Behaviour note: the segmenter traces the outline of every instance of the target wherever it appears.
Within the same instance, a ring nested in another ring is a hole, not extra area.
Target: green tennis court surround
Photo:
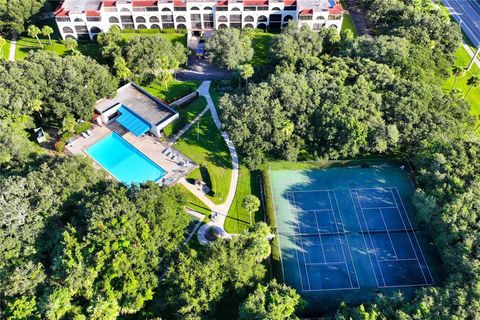
[[[402,289],[408,297],[416,288],[435,284],[438,262],[435,257],[434,249],[425,238],[427,233],[416,222],[411,201],[414,190],[404,171],[398,166],[364,167],[297,170],[271,170],[270,175],[276,218],[276,226],[281,255],[283,277],[286,283],[294,287],[309,303],[306,314],[312,316],[337,308],[340,301],[356,304],[372,300],[379,291],[386,294]]]

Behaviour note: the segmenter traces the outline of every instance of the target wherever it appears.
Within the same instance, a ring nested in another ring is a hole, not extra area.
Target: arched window
[[[248,28],[249,29],[253,29],[254,28],[252,24],[249,23],[245,25],[244,28],[247,29]]]
[[[182,16],[178,16],[177,18],[176,16],[176,22],[186,22],[186,18]]]
[[[171,12],[171,9],[167,8],[163,8],[162,11],[163,12]]]
[[[115,17],[110,17],[109,19],[109,23],[119,23],[119,19]]]
[[[97,27],[92,27],[91,29],[91,33],[95,34],[100,33],[101,33],[101,29]]]
[[[140,24],[136,27],[139,29],[147,29],[146,25],[142,24]]]
[[[221,16],[218,18],[218,22],[227,22],[228,20],[226,16]]]
[[[151,27],[151,29],[160,29],[160,26],[157,24],[152,24]]]
[[[218,27],[220,29],[224,29],[229,27],[225,24],[219,24]]]
[[[233,7],[231,11],[241,11],[239,8],[235,7],[234,9]]]
[[[147,20],[143,17],[137,17],[136,20],[137,23],[145,23],[146,21]]]
[[[199,7],[193,6],[193,8],[192,6],[190,10],[195,10],[196,11],[200,10]]]
[[[177,27],[177,29],[186,29],[186,25],[184,24],[178,24]]]
[[[65,39],[75,39],[75,37],[71,35],[67,35],[66,37],[65,35]]]
[[[275,7],[271,10],[274,11],[280,11],[282,10],[278,7]]]
[[[267,27],[265,23],[259,23],[257,26],[258,29],[266,30]]]
[[[209,11],[213,10],[212,7],[207,6],[202,9],[205,10]]]
[[[159,22],[159,18],[155,16],[153,16],[149,18],[149,22],[152,23]]]
[[[69,27],[65,27],[61,30],[63,30],[63,33],[68,33],[66,34],[70,33],[73,33],[73,29]]]
[[[332,29],[337,29],[338,27],[337,26],[333,24],[334,25],[330,25],[329,28]]]
[[[263,15],[262,15],[258,17],[258,22],[266,22],[267,21],[267,17]]]
[[[321,16],[319,16],[315,19],[318,20],[325,20],[325,17]]]
[[[244,19],[245,22],[253,22],[254,20],[253,16],[246,16]]]
[[[75,17],[74,22],[85,22],[80,18],[76,18]]]
[[[287,15],[283,18],[283,22],[287,22],[293,19],[293,16],[289,15]]]
[[[123,8],[119,11],[124,12],[132,12],[127,8]]]

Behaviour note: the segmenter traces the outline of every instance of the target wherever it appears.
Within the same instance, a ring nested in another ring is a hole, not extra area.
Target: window
[[[227,22],[228,20],[226,16],[220,16],[218,19],[219,22]]]
[[[208,11],[214,10],[212,8],[212,7],[207,6],[202,9]]]
[[[160,29],[160,26],[157,24],[152,24],[151,27],[151,29]]]
[[[315,19],[318,20],[325,20],[325,17],[321,16],[319,16]]]
[[[244,19],[245,22],[253,22],[254,20],[253,16],[246,16]]]
[[[162,15],[161,18],[162,22],[172,22],[173,24],[173,16],[171,15]]]
[[[268,11],[269,7],[268,9],[268,6],[258,6],[257,9],[259,11]]]
[[[299,20],[304,21],[309,20],[313,20],[313,16],[309,15],[301,15],[300,17],[299,15]]]
[[[177,29],[186,29],[186,25],[184,24],[178,24],[177,27]]]
[[[117,12],[117,8],[115,7],[104,7],[103,11],[104,10],[106,12]]]
[[[202,27],[202,26],[201,22],[191,22],[191,29],[201,29]]]
[[[284,11],[296,11],[297,7],[295,6],[285,6],[284,9]]]
[[[281,22],[282,20],[282,15],[280,14],[271,14],[269,17],[269,21],[272,22]]]
[[[282,10],[278,7],[275,7],[271,10],[274,11],[280,11]]]
[[[131,16],[121,16],[120,19],[122,23],[133,23],[133,17]]]
[[[257,9],[256,7],[252,6],[245,6],[244,9],[244,11],[256,11]]]
[[[136,27],[139,29],[147,29],[146,25],[142,24],[140,24]]]
[[[65,27],[62,29],[63,33],[73,33],[73,30],[69,27]]]
[[[216,7],[216,11],[228,11],[228,7]]]
[[[241,29],[242,25],[241,23],[230,23],[230,28],[232,28]]]
[[[75,30],[77,34],[88,34],[88,30],[86,26],[75,26]]]
[[[56,20],[58,22],[71,22],[71,21],[69,17],[57,17]]]
[[[143,17],[137,17],[136,20],[137,23],[145,23],[146,21],[147,20]]]
[[[174,24],[172,23],[162,23],[163,30],[164,29],[174,29]]]
[[[186,11],[186,7],[174,7],[174,11]]]
[[[245,28],[248,29],[246,28],[253,29],[254,28],[252,24],[250,23],[246,24],[245,24],[244,28]]]
[[[328,18],[328,20],[340,20],[342,16],[340,15],[329,15]]]
[[[325,24],[321,23],[314,23],[313,25],[313,29],[314,31],[318,31],[322,29],[323,28]]]
[[[190,8],[192,9],[190,10],[196,11],[200,10],[198,7],[194,6]]]
[[[233,8],[232,7],[231,11],[242,11],[237,7]]]
[[[122,7],[121,12],[132,12],[127,8],[123,8]]]
[[[167,8],[163,8],[162,11],[163,12],[171,12],[171,9]]]
[[[87,21],[92,22],[97,22],[101,21],[101,17],[87,17]]]
[[[214,28],[214,24],[213,21],[206,21],[203,23],[204,29],[212,29]]]
[[[289,15],[287,15],[283,18],[283,22],[287,22],[293,20],[293,16]]]
[[[258,22],[266,22],[268,20],[266,16],[263,15],[258,17]]]
[[[240,15],[230,15],[230,22],[241,22],[242,20],[242,16]]]
[[[220,29],[224,29],[229,27],[225,24],[219,24],[218,27]]]
[[[201,14],[191,14],[191,21],[201,21]]]
[[[175,18],[176,22],[186,22],[186,18],[182,16],[179,16]]]
[[[155,16],[153,16],[149,18],[149,22],[152,23],[159,22],[159,18]]]
[[[115,17],[110,17],[109,19],[109,23],[119,23],[119,19]]]
[[[92,27],[91,29],[91,33],[95,34],[100,33],[101,33],[101,29],[97,27]]]
[[[208,21],[214,21],[214,19],[213,14],[203,14],[203,19],[205,22]]]
[[[79,23],[84,22],[81,18],[76,18],[75,17],[74,22],[81,22]]]

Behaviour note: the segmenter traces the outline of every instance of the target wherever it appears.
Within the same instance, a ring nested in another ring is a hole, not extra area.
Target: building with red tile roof
[[[170,29],[183,30],[196,35],[212,31],[219,28],[254,28],[279,30],[292,20],[299,21],[299,26],[308,26],[317,32],[326,27],[340,30],[343,18],[343,9],[338,0],[63,0],[55,13],[57,24],[63,38],[92,39],[100,32],[106,32],[114,25],[124,29]]]

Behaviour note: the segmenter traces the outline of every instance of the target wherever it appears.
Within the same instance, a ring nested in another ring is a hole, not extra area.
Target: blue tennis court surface
[[[296,288],[309,303],[320,308],[329,304],[337,304],[341,301],[360,303],[373,299],[376,294],[382,291],[386,293],[401,289],[405,293],[412,292],[416,288],[434,284],[435,267],[432,244],[426,238],[423,230],[418,227],[414,218],[414,209],[411,203],[413,188],[405,173],[398,167],[344,168],[301,170],[270,170],[270,176],[276,216],[276,227],[281,254],[283,278],[286,283]],[[433,273],[430,267],[434,264]]]

